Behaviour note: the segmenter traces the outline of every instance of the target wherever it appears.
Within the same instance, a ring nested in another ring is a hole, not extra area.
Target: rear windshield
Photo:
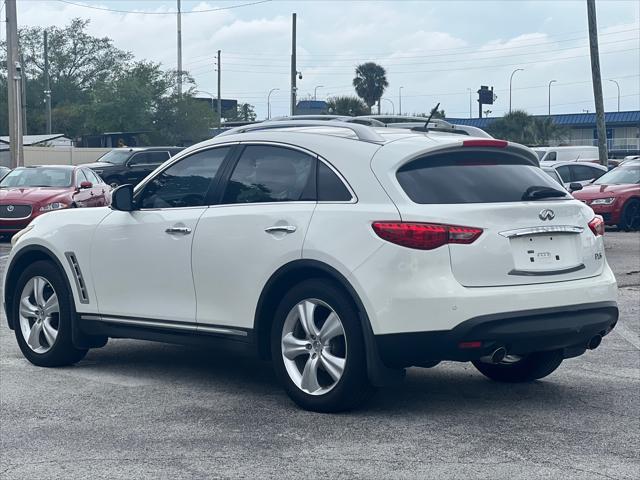
[[[396,175],[399,183],[411,200],[420,204],[449,204],[515,202],[546,199],[551,200],[571,199],[570,195],[555,181],[541,169],[516,156],[501,152],[486,152],[471,151],[467,152],[454,152],[421,158],[408,163],[399,169]]]

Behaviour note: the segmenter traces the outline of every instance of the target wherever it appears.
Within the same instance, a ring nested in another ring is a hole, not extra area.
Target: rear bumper
[[[566,358],[580,355],[586,350],[589,340],[598,335],[604,336],[614,328],[618,319],[618,310],[616,302],[601,302],[578,305],[489,315],[472,318],[461,323],[451,330],[443,331],[419,332],[379,335],[374,336],[383,363],[389,367],[404,367],[444,360],[467,361],[474,360],[489,354],[499,347],[505,347],[508,354],[526,354],[539,351],[562,350]],[[480,346],[473,348],[460,348],[462,342],[480,342]]]

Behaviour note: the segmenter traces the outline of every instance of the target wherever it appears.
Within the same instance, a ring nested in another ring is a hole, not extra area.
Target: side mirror
[[[570,192],[582,190],[583,189],[583,185],[579,183],[575,182],[571,182],[573,183],[570,183],[569,188]]]
[[[92,182],[88,181],[82,181],[80,184],[80,189],[88,189],[93,187],[93,186]]]
[[[125,184],[118,187],[112,191],[111,200],[111,207],[113,210],[129,212],[135,210],[135,207],[133,197],[133,185],[129,184]]]

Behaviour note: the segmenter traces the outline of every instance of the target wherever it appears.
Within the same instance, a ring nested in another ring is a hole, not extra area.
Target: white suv
[[[486,376],[497,381],[529,381],[549,375],[564,360],[596,347],[617,322],[616,281],[604,257],[602,221],[589,207],[571,197],[538,167],[537,156],[526,147],[498,140],[432,132],[423,133],[337,122],[287,121],[244,126],[187,149],[165,163],[136,187],[121,186],[113,194],[113,207],[60,211],[40,216],[15,239],[4,278],[4,298],[8,321],[26,358],[38,366],[59,366],[79,361],[90,348],[102,347],[110,336],[207,345],[229,340],[257,350],[262,357],[270,359],[289,396],[301,406],[315,411],[336,411],[355,407],[377,387],[399,381],[408,366],[431,367],[443,360],[470,361]]]

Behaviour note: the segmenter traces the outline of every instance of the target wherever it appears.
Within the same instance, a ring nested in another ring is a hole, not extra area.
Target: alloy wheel
[[[48,352],[54,344],[58,335],[60,323],[60,314],[58,297],[51,283],[45,278],[41,276],[35,276],[28,281],[23,288],[20,298],[19,315],[20,326],[23,337],[30,349],[37,353],[42,354]]]
[[[285,320],[281,336],[281,352],[285,367],[290,378],[299,389],[308,394],[315,395],[322,395],[332,390],[342,377],[345,369],[347,357],[347,344],[343,324],[336,312],[326,303],[317,299],[305,299],[296,304],[290,311]]]
[[[624,216],[623,220],[625,229],[630,230],[635,229],[640,227],[640,201],[631,201],[624,210]]]

